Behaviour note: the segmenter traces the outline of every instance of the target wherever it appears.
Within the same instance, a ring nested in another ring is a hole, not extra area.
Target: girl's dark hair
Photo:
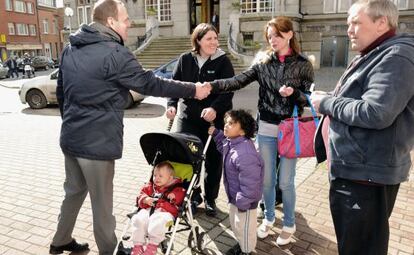
[[[196,54],[200,54],[200,48],[201,48],[198,42],[200,40],[204,37],[207,32],[212,31],[216,33],[217,36],[218,34],[218,33],[216,29],[213,25],[206,23],[200,23],[194,30],[191,36],[192,51],[198,53]]]
[[[269,27],[273,27],[276,31],[276,33],[279,37],[283,37],[281,33],[281,32],[286,33],[290,32],[291,30],[293,34],[292,37],[289,42],[289,45],[295,54],[299,54],[300,52],[300,46],[297,38],[295,33],[293,29],[293,24],[290,18],[283,16],[279,16],[279,17],[271,19],[266,25],[264,31],[264,36],[266,40],[266,41],[269,45],[269,40],[267,32],[268,32]]]
[[[239,123],[241,128],[245,133],[245,137],[250,139],[254,137],[255,132],[256,128],[256,124],[255,120],[250,113],[251,112],[241,109],[237,109],[239,110],[231,110],[227,112],[226,113],[224,118],[227,119],[225,118],[231,117],[235,122]]]

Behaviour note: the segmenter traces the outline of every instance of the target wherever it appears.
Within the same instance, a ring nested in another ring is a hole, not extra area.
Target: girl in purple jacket
[[[257,240],[256,234],[257,222],[257,211],[258,201],[261,199],[263,190],[264,166],[263,160],[258,153],[252,140],[255,130],[255,120],[249,113],[244,110],[231,110],[226,113],[224,119],[225,123],[224,132],[213,127],[210,128],[208,133],[212,134],[218,150],[223,155],[223,180],[230,207],[229,211],[229,215],[231,227],[236,237],[238,244],[231,248],[226,254],[250,254],[255,248]]]

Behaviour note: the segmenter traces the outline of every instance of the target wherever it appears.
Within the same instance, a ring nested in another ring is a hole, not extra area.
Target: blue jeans
[[[257,140],[259,147],[259,152],[263,159],[265,164],[265,168],[263,194],[263,200],[265,208],[264,214],[266,219],[271,222],[275,220],[275,206],[276,196],[275,187],[278,181],[279,181],[279,187],[282,191],[283,213],[284,213],[283,226],[292,227],[295,223],[295,211],[296,195],[294,182],[296,171],[296,165],[297,159],[280,158],[279,173],[279,180],[278,177],[276,165],[277,145],[277,138],[263,135],[257,135]]]

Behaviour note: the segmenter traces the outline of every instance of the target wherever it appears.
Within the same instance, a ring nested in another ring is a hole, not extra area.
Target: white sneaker
[[[272,221],[271,222],[266,219],[263,219],[263,220],[257,231],[257,236],[262,239],[267,237],[269,234],[269,232],[274,223],[274,220]]]
[[[283,226],[281,234],[278,237],[276,241],[277,245],[279,245],[280,246],[289,244],[293,239],[292,240],[293,234],[294,234],[296,230],[296,226],[294,225],[293,227],[289,227]]]

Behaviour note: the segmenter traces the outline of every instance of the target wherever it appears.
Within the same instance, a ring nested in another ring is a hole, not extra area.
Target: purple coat
[[[243,136],[231,139],[226,138],[221,130],[215,129],[213,135],[218,151],[222,153],[223,157],[223,165],[224,169],[223,174],[223,180],[229,203],[233,204],[239,209],[243,211],[257,208],[258,202],[261,199],[263,191],[264,167],[264,161],[256,150],[253,141]]]

